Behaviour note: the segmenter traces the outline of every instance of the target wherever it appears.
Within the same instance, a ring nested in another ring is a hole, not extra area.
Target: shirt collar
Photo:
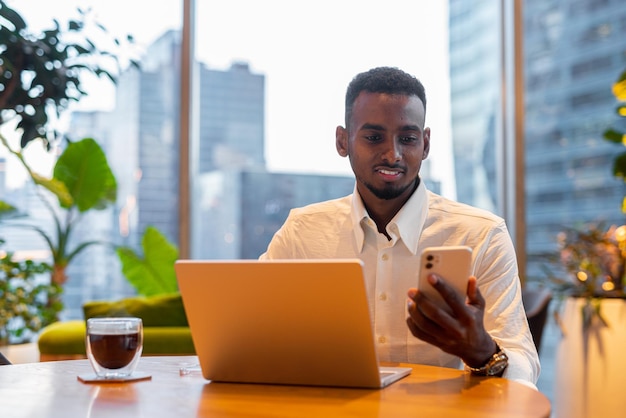
[[[416,255],[420,236],[428,214],[428,191],[422,179],[418,187],[409,199],[387,226],[388,230],[393,225],[397,226],[397,230],[403,243],[412,254]],[[351,204],[352,208],[351,212],[353,228],[357,248],[361,251],[363,250],[365,234],[364,228],[365,228],[364,222],[373,222],[369,216],[362,201],[355,184]]]
[[[352,194],[351,209],[351,213],[354,237],[355,237],[356,247],[361,253],[363,249],[365,233],[364,228],[366,226],[361,223],[371,220],[368,215],[356,186],[356,183]]]

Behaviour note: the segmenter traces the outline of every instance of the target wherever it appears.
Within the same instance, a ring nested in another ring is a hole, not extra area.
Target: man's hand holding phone
[[[478,367],[495,352],[497,346],[484,327],[483,321],[485,306],[485,301],[478,289],[476,278],[471,275],[471,247],[432,247],[424,250],[422,254],[418,288],[409,289],[408,312],[407,325],[414,336],[428,343],[436,346],[448,353],[460,357],[469,367]]]

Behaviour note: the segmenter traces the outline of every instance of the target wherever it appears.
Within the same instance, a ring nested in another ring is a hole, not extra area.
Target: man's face
[[[348,128],[337,127],[336,144],[338,153],[342,156],[348,156],[357,181],[357,189],[365,201],[372,197],[385,200],[398,199],[406,201],[412,193],[417,183],[422,160],[426,158],[429,150],[430,134],[429,128],[424,128],[425,112],[423,104],[417,96],[393,95],[378,93],[361,92],[354,103]]]

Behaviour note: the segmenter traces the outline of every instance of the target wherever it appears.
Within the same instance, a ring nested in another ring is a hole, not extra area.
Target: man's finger
[[[445,278],[442,278],[434,274],[430,274],[428,278],[429,283],[438,291],[446,302],[455,310],[454,308],[462,308],[464,304],[465,299],[465,295],[459,294],[450,284],[446,282]]]
[[[468,282],[468,287],[467,296],[470,304],[478,306],[484,308],[485,306],[485,301],[483,297],[478,288],[477,281],[476,277],[471,276]]]

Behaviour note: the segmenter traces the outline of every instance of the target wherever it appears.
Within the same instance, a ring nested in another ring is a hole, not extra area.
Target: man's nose
[[[385,142],[385,149],[383,155],[384,160],[387,161],[395,162],[401,159],[401,148],[399,144],[394,138],[390,140]]]

